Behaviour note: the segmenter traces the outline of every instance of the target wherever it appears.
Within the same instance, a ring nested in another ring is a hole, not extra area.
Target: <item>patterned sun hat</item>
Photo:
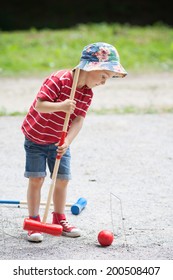
[[[115,77],[125,77],[127,74],[126,70],[124,69],[120,63],[120,58],[118,52],[115,47],[109,44],[102,42],[98,42],[96,43],[90,44],[84,47],[81,57],[80,62],[75,68],[78,68],[86,71],[101,70],[107,70],[115,73]]]

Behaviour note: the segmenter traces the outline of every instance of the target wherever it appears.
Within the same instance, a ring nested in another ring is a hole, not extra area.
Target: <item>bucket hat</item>
[[[120,58],[118,52],[115,47],[107,43],[103,42],[95,42],[97,43],[90,44],[84,47],[80,60],[80,63],[73,69],[78,68],[86,71],[101,70],[107,70],[115,73],[115,77],[125,77],[127,74],[126,70],[124,69],[120,63]]]

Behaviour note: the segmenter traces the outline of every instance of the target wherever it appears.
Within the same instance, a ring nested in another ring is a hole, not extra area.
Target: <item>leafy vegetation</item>
[[[82,49],[87,44],[98,41],[104,41],[114,45],[118,50],[120,54],[122,64],[127,71],[141,72],[148,71],[173,71],[173,29],[164,25],[159,25],[143,27],[126,25],[101,23],[99,24],[82,24],[70,29],[58,30],[39,30],[33,29],[26,31],[4,32],[0,32],[0,76],[23,75],[38,75],[51,72],[58,69],[74,67],[79,61]]]

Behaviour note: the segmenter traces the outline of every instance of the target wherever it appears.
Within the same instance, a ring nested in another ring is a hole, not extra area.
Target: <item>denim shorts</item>
[[[54,144],[43,145],[34,143],[25,137],[24,147],[25,149],[26,154],[26,158],[25,171],[24,176],[28,178],[31,177],[45,177],[47,174],[46,170],[48,165],[48,167],[51,175],[52,175],[56,157],[57,153],[57,146]],[[60,161],[59,169],[58,171],[57,178],[62,179],[69,180],[71,179],[70,164],[71,155],[70,154],[70,149],[68,148],[66,152],[62,157]]]

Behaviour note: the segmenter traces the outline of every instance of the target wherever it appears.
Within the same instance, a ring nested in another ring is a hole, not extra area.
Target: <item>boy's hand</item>
[[[54,145],[58,147],[57,150],[57,155],[61,157],[64,155],[69,146],[69,143],[67,138],[66,138],[63,145],[61,146],[59,146],[59,142]]]
[[[66,100],[62,102],[62,111],[66,113],[72,114],[74,112],[76,105],[76,101],[74,100],[66,99]]]

